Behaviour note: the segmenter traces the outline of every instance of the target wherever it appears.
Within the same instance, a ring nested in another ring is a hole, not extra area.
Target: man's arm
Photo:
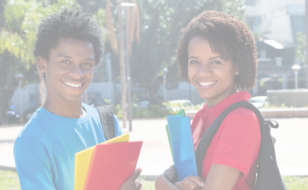
[[[43,144],[34,138],[32,137],[24,136],[19,138],[15,141],[14,148],[14,155],[16,167],[21,187],[21,189],[26,190],[34,190],[38,189],[51,190],[56,190],[56,189],[53,183],[53,177],[52,173],[50,169],[50,163],[47,151]]]

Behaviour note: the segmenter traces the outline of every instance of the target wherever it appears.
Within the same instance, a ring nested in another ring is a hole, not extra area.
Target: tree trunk
[[[126,128],[127,113],[126,110],[126,80],[125,69],[124,50],[124,37],[123,28],[122,13],[121,0],[117,0],[118,8],[118,14],[117,12],[119,27],[119,51],[120,69],[121,87],[121,102],[122,114],[123,128]]]

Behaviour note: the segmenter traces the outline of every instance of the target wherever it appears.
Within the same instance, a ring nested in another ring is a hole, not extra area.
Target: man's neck
[[[75,102],[70,102],[65,100],[61,98],[55,98],[57,99],[52,98],[49,96],[47,96],[47,98],[43,106],[43,108],[44,108],[52,113],[53,113],[60,116],[70,118],[80,118],[82,117],[87,113],[83,110],[82,105],[82,98]]]

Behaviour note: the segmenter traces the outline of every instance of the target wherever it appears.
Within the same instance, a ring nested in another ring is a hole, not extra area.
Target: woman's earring
[[[238,70],[235,74],[236,75],[238,75],[239,74]]]

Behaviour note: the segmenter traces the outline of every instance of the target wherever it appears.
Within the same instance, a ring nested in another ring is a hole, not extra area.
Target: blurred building
[[[257,39],[258,59],[259,63],[258,70],[257,84],[252,93],[254,95],[265,95],[267,89],[289,89],[294,88],[294,74],[290,67],[294,64],[303,64],[295,56],[295,50],[297,46],[297,38],[296,36],[298,32],[305,33],[305,0],[245,0],[246,8],[246,21],[252,31]],[[299,87],[302,88],[305,86],[305,73],[303,70],[300,74],[299,83]]]

